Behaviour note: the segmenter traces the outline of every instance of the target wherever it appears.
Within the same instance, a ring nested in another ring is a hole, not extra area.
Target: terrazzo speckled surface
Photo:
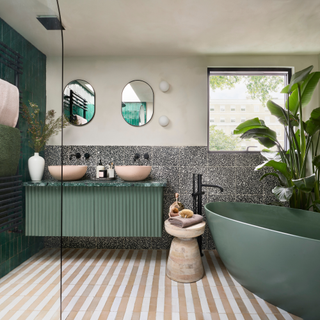
[[[207,146],[79,146],[64,146],[62,150],[65,165],[88,165],[88,170],[84,179],[89,179],[95,175],[95,168],[101,158],[103,165],[113,162],[117,165],[152,165],[150,177],[155,180],[160,181],[166,180],[167,184],[164,188],[163,209],[163,221],[167,219],[169,206],[175,201],[174,195],[177,191],[180,195],[180,200],[188,208],[192,209],[192,174],[203,174],[203,183],[219,185],[225,189],[222,194],[218,189],[204,188],[203,204],[213,201],[265,203],[276,202],[271,190],[276,184],[276,180],[271,175],[259,182],[260,177],[267,172],[265,168],[255,173],[254,168],[263,162],[262,156],[258,152],[230,153],[207,153]],[[163,228],[162,237],[158,238],[101,238],[97,238],[92,244],[90,240],[90,247],[101,248],[120,248],[139,249],[140,247],[148,249],[169,249],[172,238]],[[46,165],[60,165],[61,146],[46,146],[45,153]],[[63,245],[67,247],[80,248],[86,239],[68,238],[63,240]],[[203,249],[214,249],[214,244],[210,233],[207,228],[203,237]],[[58,240],[47,238],[45,242],[47,246],[52,247]],[[69,161],[69,156],[78,152],[82,155],[79,160],[74,157]],[[53,180],[47,169],[43,179]],[[141,157],[137,162],[133,161],[135,153],[139,153]],[[87,161],[84,157],[84,153],[89,153],[90,157]],[[144,159],[145,152],[150,156],[149,160]]]

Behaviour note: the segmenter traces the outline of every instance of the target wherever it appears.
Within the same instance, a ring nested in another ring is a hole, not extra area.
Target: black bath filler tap
[[[221,192],[223,192],[223,188],[221,186],[202,183],[202,174],[193,174],[193,191],[192,195],[193,199],[193,212],[196,214],[202,215],[202,196],[206,193],[201,188],[206,187],[219,188]],[[203,256],[202,249],[202,236],[198,236],[197,239],[201,256]],[[197,192],[196,189],[196,185],[197,187]]]

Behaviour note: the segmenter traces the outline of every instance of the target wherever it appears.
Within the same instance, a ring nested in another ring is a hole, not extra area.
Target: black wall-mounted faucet
[[[134,156],[134,161],[133,159],[134,162],[140,158],[140,154],[138,153],[137,152]]]
[[[149,160],[150,157],[148,153],[145,153],[144,155],[144,159]]]
[[[89,153],[85,153],[84,156],[84,157],[86,160],[89,159],[90,155]]]
[[[81,158],[81,154],[79,153],[74,154],[70,155],[69,160],[72,160],[72,157],[77,157],[75,158],[80,159]]]

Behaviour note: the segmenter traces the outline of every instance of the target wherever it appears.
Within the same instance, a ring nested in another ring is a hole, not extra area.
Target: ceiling
[[[102,0],[59,0],[64,28],[65,56],[148,55],[204,55],[237,54],[320,54],[320,0],[298,0]],[[36,19],[37,15],[57,14],[56,0],[0,0],[0,17],[47,55],[59,55],[61,51],[59,43],[59,31],[47,31]]]

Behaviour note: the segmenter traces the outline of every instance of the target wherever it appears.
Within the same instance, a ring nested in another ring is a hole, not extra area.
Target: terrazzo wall
[[[255,167],[263,161],[260,153],[207,153],[207,147],[192,146],[186,147],[131,146],[63,146],[63,153],[64,164],[81,165],[88,165],[87,173],[84,179],[94,178],[97,163],[101,158],[103,165],[113,162],[117,165],[132,165],[135,153],[140,153],[142,159],[135,164],[148,165],[152,166],[151,178],[167,180],[167,185],[164,189],[163,210],[163,220],[167,219],[169,206],[175,201],[174,195],[177,191],[180,195],[180,201],[188,208],[192,209],[192,180],[193,174],[203,174],[203,183],[216,184],[224,188],[224,192],[220,193],[219,189],[204,188],[205,194],[203,198],[203,203],[214,201],[241,202],[263,203],[267,204],[274,201],[271,190],[275,184],[273,177],[268,177],[261,181],[258,181],[264,172],[254,172]],[[162,238],[123,238],[63,237],[63,247],[82,248],[110,248],[169,249],[172,237],[163,230]],[[46,166],[60,164],[61,146],[47,146],[45,150],[46,165],[44,179],[50,180],[52,179]],[[203,236],[203,249],[209,249],[215,248],[208,228]],[[48,247],[59,246],[60,238],[47,237],[44,244]],[[79,152],[82,158],[69,160],[69,156]],[[90,158],[86,161],[84,153],[90,153]],[[150,160],[143,159],[145,153],[149,154]]]

